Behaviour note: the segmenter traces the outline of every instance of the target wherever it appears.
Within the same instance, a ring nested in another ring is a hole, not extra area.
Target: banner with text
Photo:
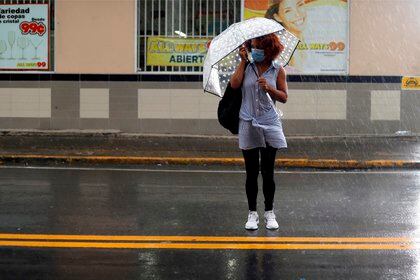
[[[49,70],[49,9],[48,4],[6,4],[0,6],[0,70],[7,70],[11,71],[18,70]]]
[[[203,64],[207,50],[206,45],[209,39],[205,38],[192,39],[186,38],[153,37],[149,37],[147,44],[147,65],[152,66],[203,66]]]
[[[347,0],[244,0],[244,19],[248,19],[254,17],[265,17],[273,19],[279,22],[289,31],[299,38],[301,41],[289,64],[286,68],[288,73],[305,74],[348,74],[348,28],[349,24],[348,13],[348,5]]]

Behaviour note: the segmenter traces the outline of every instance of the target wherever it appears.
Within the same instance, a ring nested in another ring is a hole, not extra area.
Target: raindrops
[[[207,55],[204,65],[203,76],[204,74],[203,84],[206,90],[215,94],[222,96],[226,86],[241,60],[239,53],[239,47],[247,40],[269,34],[274,32],[279,38],[282,43],[285,47],[284,51],[276,58],[275,62],[283,66],[285,66],[290,59],[299,41],[295,36],[283,28],[275,21],[263,18],[255,18],[233,24],[227,29],[212,40],[212,43]]]

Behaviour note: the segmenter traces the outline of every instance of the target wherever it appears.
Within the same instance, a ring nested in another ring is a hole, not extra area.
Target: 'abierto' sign
[[[12,71],[19,70],[49,70],[49,50],[49,8],[48,4],[5,4],[0,6],[0,70],[8,70]]]
[[[209,40],[208,38],[182,38],[160,37],[149,37],[147,47],[147,65],[154,66],[203,66],[204,59],[207,51],[206,46]]]

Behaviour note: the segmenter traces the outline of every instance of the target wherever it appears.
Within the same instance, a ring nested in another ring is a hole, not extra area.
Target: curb
[[[147,164],[176,165],[214,165],[237,166],[242,166],[244,163],[242,158],[209,158],[191,157],[187,158],[181,157],[140,157],[118,156],[77,156],[55,155],[0,155],[0,164],[15,163],[66,163],[70,164],[75,163],[116,164]],[[310,168],[333,169],[360,169],[383,168],[414,169],[420,169],[420,161],[398,160],[348,160],[326,159],[307,159],[292,158],[288,159],[276,159],[276,167]]]
[[[125,132],[115,129],[106,129],[102,130],[88,129],[81,129],[46,130],[30,129],[0,129],[0,136],[69,136],[92,137],[97,136],[102,137],[106,136],[116,138],[118,137],[123,138],[158,138],[163,137],[168,138],[191,138],[198,139],[202,138],[211,139],[229,139],[236,140],[238,137],[230,134],[220,135],[211,135],[189,134],[173,134],[151,133],[131,133]],[[332,135],[291,135],[286,138],[288,139],[335,139],[370,138],[420,138],[420,133],[416,133],[411,131],[400,131],[400,132],[384,134],[354,134]]]

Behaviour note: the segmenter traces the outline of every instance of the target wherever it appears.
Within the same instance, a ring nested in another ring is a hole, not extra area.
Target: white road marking
[[[219,170],[187,169],[166,169],[134,168],[113,168],[105,167],[107,168],[83,167],[61,167],[39,166],[0,166],[0,169],[23,169],[56,170],[69,170],[92,171],[115,171],[136,172],[179,173],[217,173],[240,174],[245,173],[245,170]],[[333,171],[327,170],[278,170],[274,174],[299,174],[303,173],[312,174],[316,174],[320,173],[327,174],[358,174],[362,173],[377,174],[405,174],[420,173],[420,171],[416,170],[352,170],[350,171],[342,170]]]

